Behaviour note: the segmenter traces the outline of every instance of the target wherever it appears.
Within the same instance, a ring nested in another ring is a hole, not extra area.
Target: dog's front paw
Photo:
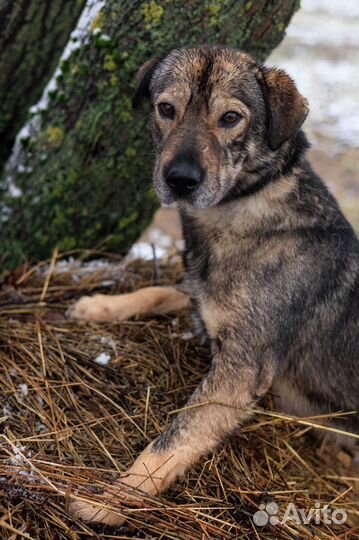
[[[77,500],[73,500],[70,504],[69,508],[69,512],[76,517],[86,522],[90,522],[101,523],[108,525],[117,526],[122,525],[125,520],[125,517],[113,511],[106,508],[100,506],[96,506],[84,501]]]
[[[112,321],[118,318],[114,312],[111,300],[107,295],[97,294],[93,296],[84,296],[68,309],[67,314],[68,318],[86,321],[96,321],[101,322]]]

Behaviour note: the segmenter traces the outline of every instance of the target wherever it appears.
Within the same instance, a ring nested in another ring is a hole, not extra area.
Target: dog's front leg
[[[257,365],[231,356],[226,356],[224,351],[215,356],[210,371],[196,390],[187,404],[166,431],[149,445],[141,454],[125,475],[108,490],[106,501],[109,506],[117,499],[131,505],[131,499],[138,499],[142,492],[152,496],[160,493],[203,456],[211,452],[250,415],[250,409],[254,404],[270,387],[274,371],[273,363],[269,359],[266,364]],[[86,521],[94,521],[115,525],[122,524],[124,517],[104,506],[100,507],[76,499],[72,504],[72,512]]]
[[[68,310],[68,316],[73,319],[88,321],[124,321],[138,315],[144,315],[148,314],[155,315],[176,312],[190,305],[190,298],[186,293],[173,286],[154,286],[140,289],[134,292],[120,295],[109,295],[97,294],[93,296],[85,296],[81,298]]]

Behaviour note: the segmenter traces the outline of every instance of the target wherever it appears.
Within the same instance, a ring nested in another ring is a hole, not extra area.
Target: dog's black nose
[[[187,160],[177,160],[171,163],[165,175],[165,179],[167,184],[176,195],[181,196],[187,195],[195,191],[202,182],[204,178],[203,170],[197,162],[193,160]]]

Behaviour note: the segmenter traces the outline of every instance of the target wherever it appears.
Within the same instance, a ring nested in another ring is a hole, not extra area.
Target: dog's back
[[[297,264],[300,271],[295,286],[296,291],[293,306],[293,318],[300,312],[300,323],[295,324],[292,334],[290,320],[283,334],[283,344],[288,348],[284,353],[284,360],[277,378],[277,389],[281,388],[281,405],[290,412],[298,415],[323,414],[344,411],[352,413],[332,421],[333,425],[349,431],[359,433],[359,281],[359,242],[352,228],[340,211],[336,202],[310,168],[304,167],[298,186],[298,197],[293,196],[288,205],[307,223],[302,231],[294,232],[298,237],[298,249],[292,264]]]

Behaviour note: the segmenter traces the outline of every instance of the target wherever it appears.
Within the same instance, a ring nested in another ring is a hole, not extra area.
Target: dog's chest
[[[231,316],[231,310],[224,308],[233,301],[235,295],[238,299],[241,290],[240,277],[242,264],[241,259],[241,246],[230,241],[229,235],[214,236],[203,229],[190,228],[185,237],[185,245],[184,260],[186,288],[192,298],[193,317],[196,334],[205,334],[212,339],[216,337],[218,329],[224,323],[224,319]]]
[[[229,261],[218,260],[214,253],[209,251],[205,253],[202,252],[199,254],[188,249],[185,254],[186,282],[186,288],[191,296],[192,304],[192,317],[195,334],[207,339],[215,340],[221,327],[226,324],[226,319],[232,318],[232,307],[230,307],[234,299],[234,289],[237,290],[237,298],[240,287],[237,283],[238,277],[229,271],[232,265]]]
[[[223,294],[227,295],[238,286],[240,281],[247,278],[249,258],[252,258],[252,253],[247,249],[246,242],[234,237],[230,233],[223,231],[214,232],[210,230],[192,228],[184,238],[185,242],[185,250],[183,256],[187,284],[189,284],[191,295],[200,301],[205,297],[215,300],[220,299]]]

